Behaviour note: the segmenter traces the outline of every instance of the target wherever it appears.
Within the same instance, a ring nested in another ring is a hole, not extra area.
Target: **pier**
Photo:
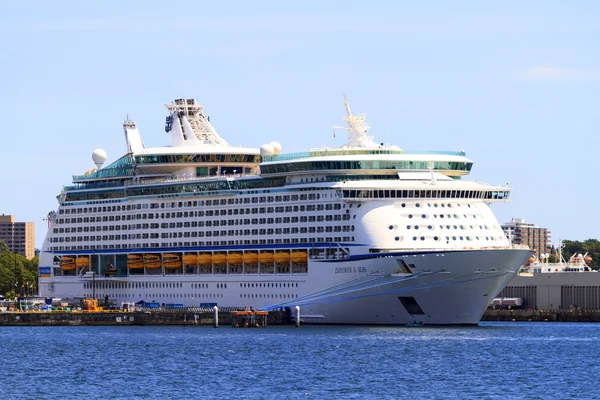
[[[78,312],[74,311],[68,312],[63,311],[27,312],[8,312],[0,313],[0,326],[91,326],[140,325],[176,325],[183,326],[216,325],[215,314],[212,309],[196,310],[184,310],[137,311],[125,312],[116,310],[112,311],[92,311]],[[271,311],[267,312],[254,312],[253,320],[261,326],[274,325],[282,325],[288,323],[285,311]],[[239,311],[219,310],[218,323],[222,325],[234,325],[236,320],[240,321]]]
[[[482,321],[501,321],[536,322],[600,322],[600,310],[519,310],[497,310],[487,309],[482,318]]]

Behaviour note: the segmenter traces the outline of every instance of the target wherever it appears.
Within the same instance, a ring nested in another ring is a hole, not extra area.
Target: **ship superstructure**
[[[106,153],[97,149],[93,156],[99,168],[73,178],[73,185],[62,189],[58,210],[49,215],[49,230],[40,259],[40,293],[52,297],[108,297],[117,301],[140,301],[187,305],[212,304],[228,307],[250,306],[267,309],[299,305],[306,322],[389,324],[477,324],[488,303],[512,278],[529,257],[530,251],[512,248],[488,205],[509,200],[510,189],[464,180],[473,165],[463,152],[411,152],[373,141],[364,115],[355,115],[346,100],[348,143],[338,148],[313,149],[304,153],[281,154],[281,145],[275,141],[257,148],[233,147],[220,137],[196,100],[180,99],[169,105],[165,128],[170,137],[170,147],[146,148],[135,123],[127,119],[124,124],[128,153],[103,168]]]

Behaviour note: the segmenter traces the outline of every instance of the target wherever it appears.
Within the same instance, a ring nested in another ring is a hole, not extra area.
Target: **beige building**
[[[526,223],[524,219],[520,218],[512,218],[510,222],[501,226],[506,235],[510,239],[512,239],[512,244],[519,244],[528,245],[530,249],[534,250],[537,257],[544,253],[551,253],[551,235],[549,229],[538,227],[530,223]]]
[[[11,252],[19,253],[29,259],[33,258],[35,255],[34,232],[34,222],[15,222],[14,216],[6,215],[0,215],[0,241],[4,241],[8,246]]]

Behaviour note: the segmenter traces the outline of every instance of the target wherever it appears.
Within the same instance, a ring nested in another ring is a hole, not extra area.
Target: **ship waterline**
[[[40,294],[55,297],[107,297],[116,301],[155,302],[164,304],[207,305],[268,309],[300,306],[305,322],[369,324],[476,324],[490,300],[511,280],[530,255],[529,250],[512,249],[488,205],[508,200],[510,189],[461,179],[471,170],[472,162],[461,152],[406,153],[396,146],[374,144],[363,116],[354,115],[346,102],[349,141],[338,149],[327,149],[296,155],[279,154],[281,146],[276,141],[257,149],[232,147],[218,135],[195,101],[182,99],[169,106],[166,128],[171,137],[171,147],[146,148],[133,121],[124,124],[129,154],[102,168],[106,154],[98,149],[93,156],[99,168],[74,177],[74,186],[65,188],[59,197],[59,209],[49,215],[49,230],[40,259]]]

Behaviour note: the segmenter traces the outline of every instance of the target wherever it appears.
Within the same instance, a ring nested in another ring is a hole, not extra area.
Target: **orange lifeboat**
[[[142,256],[138,254],[129,254],[128,257],[127,262],[127,266],[131,269],[141,269],[144,267],[143,260]]]
[[[148,254],[144,255],[144,266],[149,269],[156,269],[161,268],[162,264],[161,262],[161,258],[159,254]]]
[[[273,263],[274,259],[274,255],[273,252],[267,252],[261,252],[258,256],[258,260],[262,263]]]
[[[206,265],[211,266],[212,264],[212,255],[209,253],[202,253],[197,256],[197,260],[198,264],[202,265]]]
[[[585,264],[589,266],[589,265],[592,261],[593,260],[591,256],[585,256],[584,259]]]
[[[163,264],[165,268],[174,269],[180,268],[182,265],[182,263],[180,254],[177,254],[169,253],[164,255],[163,260]]]
[[[87,256],[81,256],[77,258],[76,262],[76,266],[81,268],[90,266],[89,265],[89,257]]]
[[[196,254],[185,254],[182,259],[184,264],[187,266],[196,266],[198,263],[198,258]]]
[[[76,268],[75,257],[71,256],[63,256],[61,259],[60,264],[60,268],[64,271],[68,271],[75,270]]]
[[[243,257],[241,253],[229,253],[227,256],[227,261],[232,264],[241,264],[243,259]]]
[[[308,261],[308,253],[305,251],[293,251],[291,254],[291,260],[295,263],[307,263]]]
[[[290,261],[290,252],[288,251],[279,251],[275,253],[274,257],[274,261],[277,263],[289,263]]]
[[[535,261],[535,257],[533,256],[529,258],[527,264],[528,265],[534,262]]]
[[[219,265],[223,265],[227,263],[227,255],[222,253],[216,253],[218,254],[214,254],[212,258],[213,263]]]
[[[256,252],[247,252],[243,254],[242,259],[244,263],[251,265],[257,264],[258,262],[258,253]]]

